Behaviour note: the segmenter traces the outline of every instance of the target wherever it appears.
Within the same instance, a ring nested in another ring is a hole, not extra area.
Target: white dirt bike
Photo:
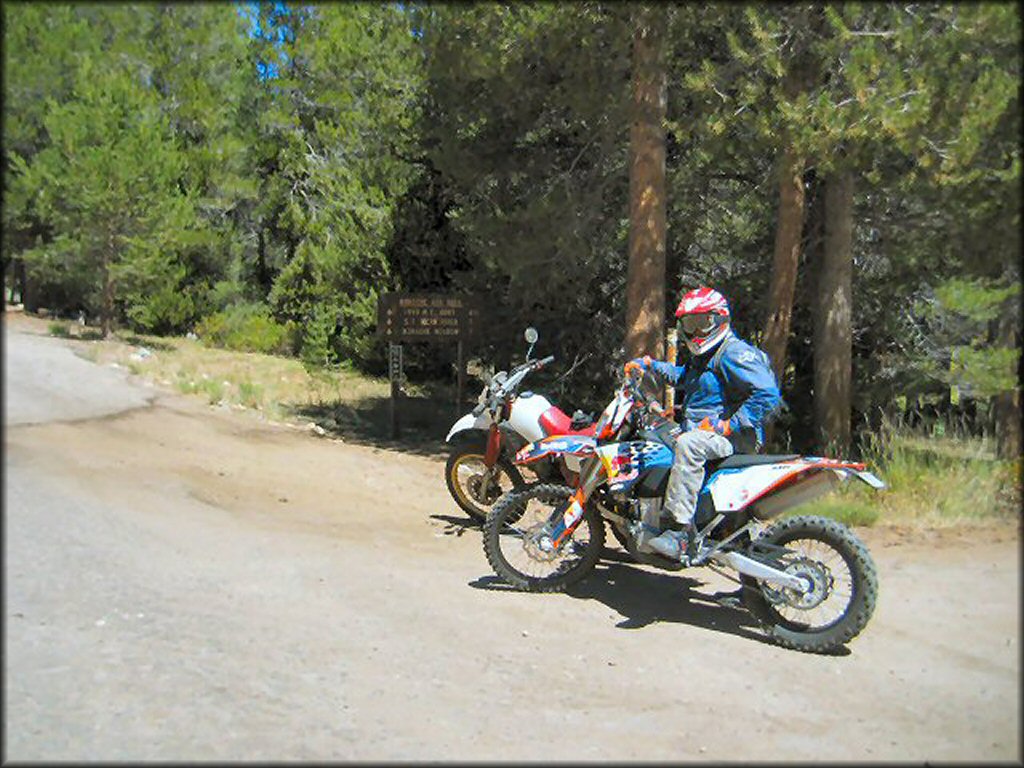
[[[531,391],[518,391],[527,375],[554,361],[553,355],[536,361],[530,357],[538,336],[536,329],[528,328],[524,335],[529,345],[525,362],[508,372],[500,371],[492,376],[481,392],[476,407],[456,421],[445,439],[452,447],[445,469],[446,484],[454,500],[469,515],[482,521],[497,499],[508,490],[526,486],[522,474],[511,461],[516,451],[524,445],[547,436],[560,434],[593,435],[593,417],[576,410],[571,418],[542,395]],[[556,458],[532,463],[529,469],[538,479],[560,482],[573,482],[581,464],[574,457]]]
[[[828,652],[850,641],[863,630],[874,610],[878,587],[876,568],[867,548],[849,528],[833,520],[815,516],[789,517],[765,526],[766,521],[831,489],[838,482],[852,476],[879,490],[886,486],[862,464],[818,457],[755,455],[735,455],[708,464],[694,519],[698,532],[698,555],[688,567],[729,568],[739,573],[743,589],[742,604],[758,619],[773,642],[801,651]],[[495,573],[520,590],[535,592],[559,591],[587,575],[597,563],[605,541],[605,521],[611,523],[630,555],[640,562],[670,570],[683,569],[682,563],[639,548],[668,521],[662,518],[662,506],[679,426],[667,418],[655,399],[645,395],[634,378],[628,376],[597,422],[594,436],[558,436],[544,438],[519,450],[515,462],[522,466],[555,455],[576,456],[583,465],[574,485],[540,483],[508,492],[494,505],[484,524],[484,550]]]

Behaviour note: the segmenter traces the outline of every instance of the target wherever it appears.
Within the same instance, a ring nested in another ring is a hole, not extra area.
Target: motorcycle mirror
[[[528,344],[530,345],[526,355],[527,362],[528,360],[529,362],[532,349],[539,337],[538,333],[534,327],[528,327],[524,333],[524,337]]]

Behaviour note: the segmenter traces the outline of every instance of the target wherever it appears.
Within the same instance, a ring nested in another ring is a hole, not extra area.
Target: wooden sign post
[[[396,404],[401,392],[401,385],[403,374],[403,349],[401,344],[389,342],[389,350],[388,363],[391,392],[390,403],[390,430],[392,438],[396,438],[400,433],[400,426]]]
[[[443,342],[457,342],[457,372],[456,417],[462,402],[465,376],[464,342],[477,337],[480,320],[480,301],[474,296],[450,294],[415,294],[389,293],[380,295],[378,302],[378,331],[389,343],[389,350],[397,349],[398,369],[397,380],[390,360],[397,354],[389,351],[389,372],[392,387],[391,420],[392,437],[398,437],[399,429],[395,403],[401,391],[398,381],[401,377],[401,342],[408,341]]]

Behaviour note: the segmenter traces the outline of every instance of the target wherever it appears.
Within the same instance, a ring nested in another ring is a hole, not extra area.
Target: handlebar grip
[[[536,366],[538,369],[554,361],[555,357],[553,356],[549,356],[542,359],[537,362]]]

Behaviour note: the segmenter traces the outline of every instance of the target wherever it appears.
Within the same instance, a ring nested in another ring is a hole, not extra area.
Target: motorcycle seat
[[[712,460],[707,463],[708,468],[713,471],[725,469],[734,469],[752,466],[784,462],[799,458],[799,455],[735,454],[724,459]]]

